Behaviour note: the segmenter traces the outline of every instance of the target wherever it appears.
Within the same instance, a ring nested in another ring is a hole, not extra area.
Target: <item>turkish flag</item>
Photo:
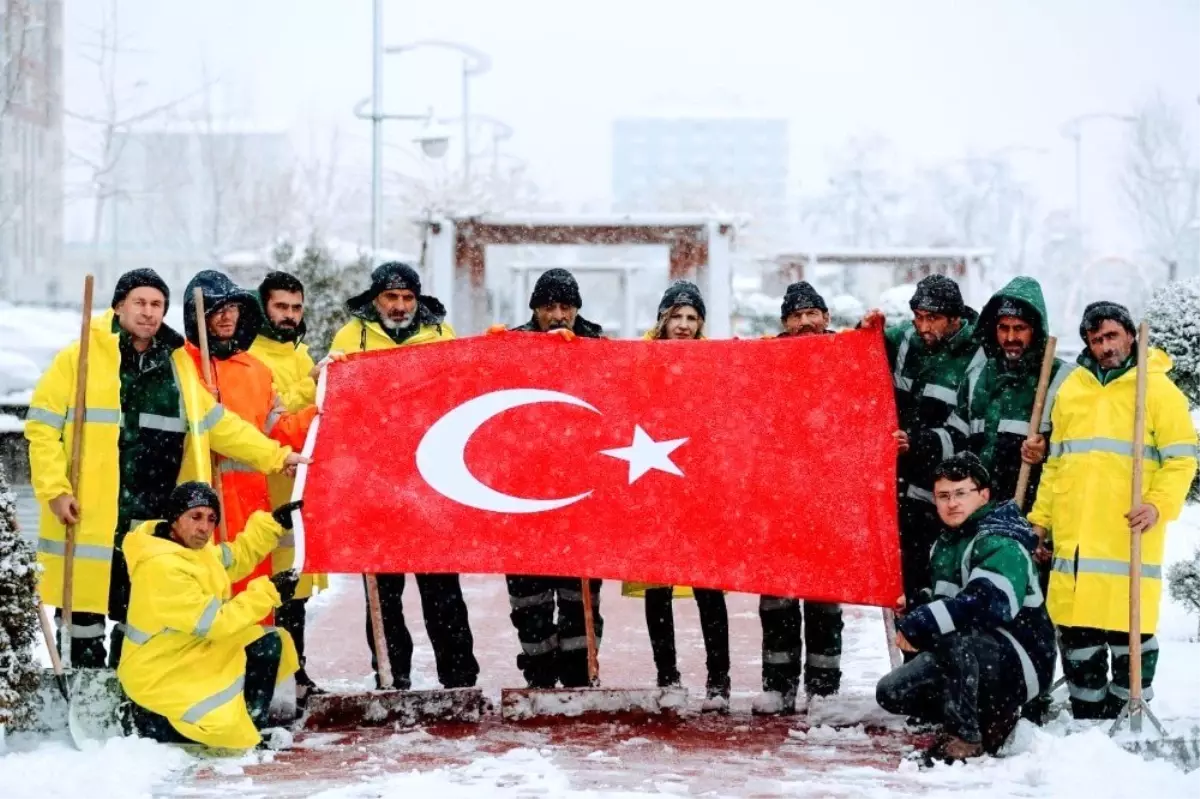
[[[634,580],[890,607],[901,592],[895,487],[896,414],[882,336],[877,328],[836,334],[772,340],[634,341],[563,339],[557,335],[514,332],[349,356],[326,370],[321,413],[309,444],[313,460],[303,477],[302,537],[307,571],[352,573],[429,572],[534,574]]]

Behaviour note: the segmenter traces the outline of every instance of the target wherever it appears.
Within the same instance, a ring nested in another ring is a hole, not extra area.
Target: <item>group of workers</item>
[[[275,686],[294,673],[299,704],[319,690],[305,670],[305,602],[326,580],[292,570],[292,480],[316,405],[316,381],[328,364],[356,353],[453,340],[443,304],[423,293],[417,270],[393,261],[373,270],[370,288],[346,302],[350,320],[335,334],[326,357],[316,364],[304,342],[304,287],[293,275],[272,271],[253,294],[211,269],[197,274],[187,288],[183,337],[163,323],[171,292],[153,270],[133,270],[119,279],[110,311],[92,320],[85,364],[77,341],[59,353],[35,389],[26,424],[34,489],[42,508],[38,547],[43,601],[61,606],[67,526],[75,530],[73,609],[68,634],[73,665],[117,668],[138,733],[160,740],[243,748],[263,741]],[[1130,509],[1137,332],[1126,308],[1110,301],[1088,305],[1078,330],[1087,347],[1074,365],[1055,360],[1041,420],[1029,424],[1049,328],[1040,286],[1030,278],[1016,278],[976,313],[948,277],[933,274],[919,282],[911,301],[913,320],[884,331],[899,419],[896,438],[903,594],[898,603],[896,644],[907,661],[880,681],[876,698],[885,709],[942,727],[935,754],[953,761],[997,749],[1021,716],[1044,712],[1058,651],[1076,718],[1113,718],[1129,695],[1128,608],[1129,535],[1142,535],[1142,678],[1148,699],[1159,652],[1155,637],[1166,523],[1178,516],[1196,469],[1196,436],[1184,397],[1168,378],[1170,358],[1153,348],[1148,359],[1144,500]],[[802,681],[806,696],[835,694],[840,688],[843,621],[839,605],[763,595],[758,601],[762,630],[762,691],[751,703],[754,714],[794,714]],[[520,647],[517,663],[530,688],[590,686],[581,580],[508,574],[510,613]],[[697,603],[707,658],[704,712],[729,712],[729,626],[724,594],[720,590],[625,583],[625,595],[642,596],[659,687],[679,685],[672,598],[690,593]],[[417,583],[440,682],[446,688],[474,686],[480,669],[458,575],[417,574]],[[539,277],[530,299],[531,319],[514,330],[596,338],[604,331],[579,313],[584,302],[573,274],[553,268]],[[366,634],[378,680],[378,657],[388,657],[396,688],[409,689],[413,647],[402,609],[404,574],[377,575],[387,653],[376,652],[369,613]],[[706,307],[698,286],[682,280],[666,289],[647,339],[704,339]],[[810,284],[798,281],[784,293],[779,337],[830,334],[829,306]],[[69,480],[75,416],[81,412],[84,456],[77,486]],[[599,579],[590,582],[596,645],[603,639]],[[73,407],[78,378],[87,388],[85,409]],[[1028,489],[1017,496],[1021,465],[1029,466]],[[116,623],[106,645],[106,617]]]

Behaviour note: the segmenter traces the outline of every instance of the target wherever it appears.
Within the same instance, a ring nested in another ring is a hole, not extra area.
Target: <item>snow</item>
[[[573,729],[490,722],[449,735],[443,728],[377,731],[357,739],[341,733],[301,734],[293,753],[257,752],[233,758],[202,757],[148,741],[117,739],[76,753],[63,742],[10,736],[10,753],[0,757],[0,795],[6,797],[147,797],[308,796],[330,799],[436,796],[440,798],[545,796],[569,799],[671,795],[790,797],[941,797],[958,799],[1150,796],[1159,799],[1200,796],[1200,771],[1187,774],[1164,761],[1145,761],[1120,749],[1108,736],[1108,723],[1076,722],[1065,712],[1042,729],[1022,722],[1001,757],[926,770],[873,749],[880,739],[872,729],[901,730],[903,722],[874,704],[874,684],[888,667],[878,609],[845,608],[845,683],[839,696],[816,699],[778,735],[746,715],[685,721],[676,733],[628,724],[593,724],[584,740]],[[1164,596],[1159,634],[1161,650],[1153,710],[1175,735],[1200,725],[1200,688],[1194,671],[1200,659],[1196,617]],[[502,577],[463,580],[485,679],[512,685],[512,646]],[[753,676],[757,673],[757,618],[752,597],[729,595],[734,658],[734,714],[744,714],[754,693]],[[338,648],[361,648],[361,615],[339,615],[338,601],[361,600],[360,579],[342,575],[332,580],[333,589],[310,602],[310,669],[330,626],[350,631]],[[606,633],[601,665],[610,676],[618,667],[614,657],[649,659],[643,628],[620,630],[614,626]],[[1168,532],[1166,564],[1189,557],[1200,543],[1200,506],[1191,505]],[[703,657],[692,602],[675,603],[682,668],[701,668]],[[419,618],[410,611],[409,624],[416,643],[413,682],[418,687],[434,687],[433,663]],[[624,610],[626,627],[642,613],[636,601],[614,597],[618,586],[605,584],[605,616],[613,626]],[[366,687],[364,661],[336,680],[317,678],[328,687]],[[717,731],[698,747],[696,729]],[[419,607],[411,595],[405,605]]]

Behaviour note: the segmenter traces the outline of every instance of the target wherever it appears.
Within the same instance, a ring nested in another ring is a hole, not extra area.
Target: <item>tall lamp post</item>
[[[385,120],[426,121],[426,129],[415,138],[428,158],[441,158],[448,148],[448,136],[433,126],[434,116],[432,107],[424,114],[387,114],[383,112],[383,57],[385,50],[383,43],[383,0],[373,0],[372,96],[362,100],[354,107],[354,114],[361,119],[369,119],[372,124],[372,166],[370,243],[372,261],[376,260],[382,239],[383,202],[382,181],[383,140],[382,135],[382,124]],[[370,111],[365,110],[369,103]]]
[[[481,114],[474,114],[469,117],[459,117],[439,118],[438,122],[443,125],[448,125],[462,122],[464,129],[464,141],[466,141],[466,134],[470,122],[484,122],[492,127],[492,171],[494,175],[498,168],[499,152],[499,143],[511,139],[514,133],[513,128],[506,123],[494,117]],[[464,158],[469,162],[471,155],[469,151],[464,152]]]
[[[1089,121],[1108,120],[1130,123],[1136,122],[1136,117],[1108,112],[1097,112],[1077,116],[1069,120],[1062,126],[1061,131],[1063,136],[1074,140],[1075,154],[1075,211],[1076,223],[1082,237],[1083,225],[1083,206],[1082,177],[1083,173],[1082,154],[1082,138],[1083,126]]]
[[[385,52],[389,54],[398,54],[424,48],[432,48],[447,49],[463,55],[461,79],[462,106],[463,172],[464,185],[469,185],[471,170],[470,127],[471,123],[470,102],[470,79],[488,73],[491,68],[491,58],[485,53],[467,45],[452,41],[428,39],[387,47]]]

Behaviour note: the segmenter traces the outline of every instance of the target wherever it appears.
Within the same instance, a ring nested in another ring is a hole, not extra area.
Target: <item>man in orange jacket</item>
[[[204,373],[199,346],[199,328],[193,296],[195,288],[200,287],[204,300],[205,320],[213,384],[208,387],[225,407],[275,440],[298,451],[302,450],[309,425],[317,412],[315,405],[293,414],[286,413],[276,395],[271,369],[247,352],[262,325],[262,313],[255,295],[236,286],[228,276],[213,270],[203,270],[188,283],[184,311],[185,345],[203,377]],[[271,511],[271,506],[266,476],[235,460],[221,458],[218,467],[221,479],[222,516],[229,540],[236,540],[254,511]],[[271,559],[268,555],[249,576],[233,587],[236,596],[254,576],[271,576]]]

